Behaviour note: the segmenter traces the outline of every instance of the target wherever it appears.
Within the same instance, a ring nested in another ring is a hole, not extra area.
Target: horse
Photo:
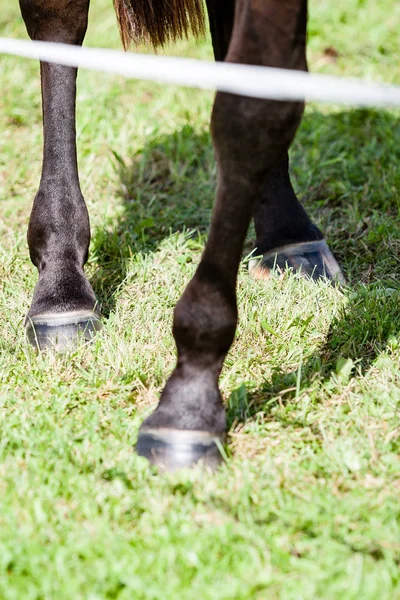
[[[333,281],[342,281],[343,275],[321,232],[298,201],[289,176],[288,150],[300,122],[304,107],[302,102],[262,100],[217,92],[211,116],[211,131],[218,171],[218,184],[209,234],[199,265],[175,308],[173,322],[173,333],[177,350],[177,363],[163,390],[157,408],[140,426],[136,449],[139,454],[167,470],[202,463],[214,468],[220,465],[227,427],[225,411],[218,383],[225,357],[234,339],[237,321],[236,286],[238,268],[250,219],[254,219],[256,235],[255,252],[262,259],[252,266],[255,277],[266,277],[273,265],[288,266],[314,279],[325,277]],[[90,340],[101,325],[97,300],[84,271],[90,239],[89,215],[80,189],[76,150],[75,114],[77,69],[41,62],[44,143],[42,175],[28,224],[28,244],[31,259],[39,275],[25,323],[27,338],[38,350],[61,349],[80,337]],[[123,44],[126,49],[133,43],[146,42],[156,48],[179,38],[204,34],[208,14],[214,53],[217,61],[307,70],[306,53],[307,0],[206,0],[205,7],[202,0],[113,0]],[[83,44],[88,20],[89,0],[20,0],[21,13],[31,39],[78,45]]]

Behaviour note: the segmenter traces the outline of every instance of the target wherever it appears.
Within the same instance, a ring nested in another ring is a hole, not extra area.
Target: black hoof
[[[40,351],[51,349],[59,351],[76,346],[81,341],[90,341],[101,328],[101,322],[98,313],[91,311],[71,311],[73,312],[41,314],[26,318],[26,332],[27,338],[31,345]]]
[[[197,462],[216,470],[223,460],[220,450],[224,441],[223,436],[214,435],[204,431],[198,431],[167,429],[154,429],[144,428],[139,430],[139,435],[136,450],[139,455],[144,457],[165,471],[174,471],[183,468],[193,467]]]
[[[294,272],[299,273],[314,280],[324,278],[338,284],[345,284],[346,282],[343,274],[338,264],[325,240],[317,240],[319,241],[306,242],[284,246],[270,251],[266,253],[260,258],[255,258],[250,261],[249,268],[253,276],[257,279],[268,279],[271,271],[277,268],[281,269],[292,268]]]

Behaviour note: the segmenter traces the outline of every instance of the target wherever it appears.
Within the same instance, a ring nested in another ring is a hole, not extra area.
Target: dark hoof
[[[224,441],[223,437],[203,431],[198,431],[167,429],[154,429],[144,428],[139,430],[139,435],[136,450],[139,455],[144,457],[165,471],[174,471],[183,468],[193,467],[197,462],[216,470],[223,460],[220,450]]]
[[[260,259],[256,258],[252,259],[249,264],[249,269],[254,278],[259,279],[268,279],[271,271],[277,268],[284,270],[287,268],[292,268],[294,272],[307,276],[314,280],[324,278],[336,283],[345,285],[346,281],[339,265],[334,257],[325,240],[306,242],[283,246],[265,253]]]
[[[91,311],[73,311],[64,313],[53,313],[41,314],[26,318],[26,332],[27,338],[31,345],[40,351],[51,349],[59,351],[76,346],[81,341],[90,341],[101,328],[101,322],[98,313]]]

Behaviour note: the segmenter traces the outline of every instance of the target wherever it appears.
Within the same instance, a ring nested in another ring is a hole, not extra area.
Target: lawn
[[[92,222],[92,244],[88,272],[104,308],[105,327],[93,344],[61,356],[37,356],[25,342],[23,324],[37,276],[27,254],[26,233],[29,211],[40,177],[42,139],[40,89],[37,63],[1,56],[0,149],[0,599],[4,600],[121,600],[342,599],[400,599],[400,287],[399,283],[400,131],[399,112],[309,105],[290,155],[295,188],[315,221],[320,225],[347,275],[348,287],[342,291],[283,273],[266,282],[253,281],[248,275],[246,257],[251,249],[251,231],[239,277],[240,326],[220,379],[231,425],[225,465],[214,475],[198,470],[162,476],[134,452],[139,424],[152,410],[176,357],[171,330],[172,309],[199,260],[211,214],[216,174],[208,127],[212,93],[168,87],[83,71],[79,75],[77,126],[81,180]],[[311,70],[400,84],[400,4],[394,0],[311,0],[309,60]],[[93,0],[86,45],[120,48],[111,0]],[[26,37],[16,3],[4,3],[0,18],[0,36]],[[211,59],[210,42],[182,43],[167,52]]]

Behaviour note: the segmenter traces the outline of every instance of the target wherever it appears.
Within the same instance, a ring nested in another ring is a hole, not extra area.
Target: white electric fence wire
[[[59,64],[115,74],[130,78],[155,81],[160,83],[173,84],[189,87],[214,90],[263,99],[303,101],[302,100],[370,107],[391,107],[400,106],[400,87],[366,82],[354,79],[315,74],[283,69],[228,63],[218,63],[181,58],[127,53],[115,50],[81,47],[57,43],[0,38],[0,53],[14,55]]]

